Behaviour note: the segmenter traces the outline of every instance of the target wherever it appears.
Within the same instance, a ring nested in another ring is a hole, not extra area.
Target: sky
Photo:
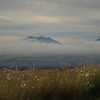
[[[100,38],[100,0],[0,0],[0,55],[12,55],[10,54],[17,55],[26,55],[24,56],[31,55],[41,55],[47,54],[45,55],[58,54],[56,55],[61,54],[59,55],[66,54],[84,54],[88,55],[95,54],[97,55],[100,54],[100,42],[93,41],[95,40],[99,38]],[[28,36],[33,36],[37,37],[39,36],[50,37],[64,44],[61,45],[55,44],[38,43],[38,42],[34,43],[32,42],[24,41],[20,38],[24,38]]]
[[[41,36],[50,37],[60,42],[65,43],[79,43],[85,41],[91,41],[96,39],[100,37],[100,0],[0,0],[0,41],[4,41],[2,42],[8,41],[12,41],[28,36]]]

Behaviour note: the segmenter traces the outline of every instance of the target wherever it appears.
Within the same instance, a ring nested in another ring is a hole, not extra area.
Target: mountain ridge
[[[100,38],[99,38],[94,41],[100,41]]]
[[[60,42],[53,39],[49,37],[44,37],[42,36],[38,37],[30,36],[26,36],[28,37],[24,38],[24,40],[29,40],[33,42],[35,41],[43,43],[50,43],[59,44],[63,44],[61,43]]]

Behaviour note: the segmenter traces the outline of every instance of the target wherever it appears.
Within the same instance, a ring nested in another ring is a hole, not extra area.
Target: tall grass
[[[100,100],[99,96],[100,94],[100,65],[93,65],[93,64],[86,66],[82,66],[78,67],[70,68],[65,67],[60,69],[40,70],[35,69],[33,70],[29,69],[21,71],[16,69],[17,70],[5,69],[1,71],[0,72],[0,100]]]

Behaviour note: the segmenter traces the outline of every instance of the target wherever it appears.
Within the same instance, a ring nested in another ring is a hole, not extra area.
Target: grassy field
[[[16,69],[16,70],[7,69],[5,68],[0,70],[0,100],[100,100],[100,65],[95,65],[91,64],[91,65],[77,67],[71,68],[66,67],[68,66],[63,67],[60,69],[41,70],[35,69],[28,69],[21,71]]]

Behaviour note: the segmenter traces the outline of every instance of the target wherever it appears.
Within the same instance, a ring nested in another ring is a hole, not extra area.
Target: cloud
[[[1,42],[0,45],[0,55],[8,55],[23,56],[32,56],[36,55],[34,56],[38,55],[40,56],[43,55],[99,55],[100,53],[100,42],[91,41],[89,42],[86,41],[86,42],[75,44],[61,44],[63,45],[55,44],[49,44],[43,43],[33,42],[35,43],[26,41],[18,40],[20,41],[13,42],[15,41],[11,42],[4,42],[6,43]]]
[[[58,38],[55,37],[56,40],[61,42],[64,43],[81,43],[85,41],[85,39],[79,38],[72,37],[74,38],[66,37],[56,37]],[[87,39],[86,38],[86,40],[87,40]],[[89,39],[88,40],[89,42]]]
[[[10,36],[0,36],[0,42],[1,42],[14,41],[20,39],[22,37]]]
[[[0,0],[0,35],[11,36],[26,36],[30,35],[37,36],[43,35],[41,36],[47,36],[58,38],[63,37],[73,38],[73,37],[77,38],[81,38],[85,39],[86,38],[90,38],[94,39],[99,37],[100,30],[99,26],[100,28],[99,20],[100,22],[100,5],[99,7],[100,1],[98,0],[74,0],[8,0]]]
[[[35,19],[35,23],[36,22],[49,23],[56,23],[61,22],[62,19],[61,18],[53,17],[49,17],[41,16],[37,16],[32,18]]]
[[[7,16],[0,16],[0,19],[9,20],[11,20],[11,18]]]
[[[36,16],[30,15],[32,16],[26,15],[28,16],[21,16],[17,17],[19,16],[10,17],[4,16],[0,16],[0,18],[5,19],[11,20],[13,22],[17,22],[15,23],[19,22],[22,23],[20,22],[24,23],[28,23],[26,24],[31,23],[57,23],[62,22],[64,18],[59,17],[55,17],[43,16]]]

